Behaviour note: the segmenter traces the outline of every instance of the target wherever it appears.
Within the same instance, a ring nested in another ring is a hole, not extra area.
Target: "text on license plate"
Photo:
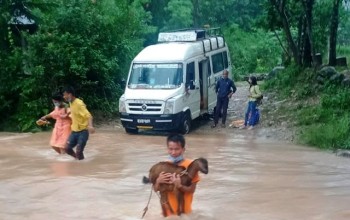
[[[150,123],[150,119],[137,119],[137,123]]]

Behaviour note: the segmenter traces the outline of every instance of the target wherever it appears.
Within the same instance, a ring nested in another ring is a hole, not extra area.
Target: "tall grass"
[[[315,111],[303,110],[300,111],[299,115],[301,115],[300,120],[308,116],[313,115],[313,122],[306,126],[304,131],[301,137],[301,141],[307,144],[314,145],[323,148],[341,148],[350,149],[350,138],[349,134],[350,130],[350,89],[333,85],[329,85],[318,92],[321,92],[319,105],[312,108]],[[300,123],[305,125],[309,121],[305,120],[305,122],[300,121]]]
[[[349,128],[350,118],[349,114],[342,115],[336,116],[331,112],[333,111],[328,110],[330,117],[327,118],[324,123],[315,123],[308,126],[303,129],[305,129],[302,133],[300,137],[301,142],[310,145],[316,146],[320,148],[327,149],[338,149],[336,148],[350,149]]]
[[[300,135],[298,139],[301,143],[325,149],[334,149],[339,148],[346,149],[350,149],[350,88],[339,86],[341,85],[327,84],[322,86],[317,84],[315,79],[317,74],[312,70],[301,70],[296,67],[290,67],[279,73],[273,80],[266,82],[264,86],[271,89],[278,90],[281,98],[290,100],[290,108],[285,110],[292,114],[292,119],[300,129]]]
[[[350,66],[350,45],[339,45],[337,49],[337,54],[338,58],[340,56],[345,56],[347,59],[348,66]]]

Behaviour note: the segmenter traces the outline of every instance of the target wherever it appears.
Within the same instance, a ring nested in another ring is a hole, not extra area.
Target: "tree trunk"
[[[306,67],[311,67],[312,63],[312,57],[314,56],[311,56],[312,52],[311,45],[311,41],[308,35],[305,35],[304,47],[303,62],[303,66]]]
[[[304,7],[305,13],[306,29],[305,27],[306,36],[305,36],[303,62],[304,67],[311,67],[312,61],[313,61],[317,58],[315,58],[315,53],[313,45],[312,32],[312,19],[313,13],[312,15],[313,10],[314,0],[303,0],[302,3]]]
[[[193,0],[193,25],[195,28],[199,27],[199,0]]]
[[[284,0],[282,0],[278,2],[275,0],[270,0],[271,4],[274,5],[281,18],[283,26],[283,29],[286,35],[287,40],[288,44],[289,47],[292,52],[295,63],[299,66],[301,66],[301,61],[299,51],[299,49],[295,43],[292,36],[290,28],[290,24],[289,24],[287,16],[285,12],[285,7],[286,1]]]
[[[341,0],[333,0],[333,8],[331,18],[330,30],[329,45],[329,65],[331,66],[335,66],[336,64],[336,52],[337,36],[337,32],[339,21],[339,8]]]
[[[298,19],[298,33],[296,41],[297,46],[299,50],[299,58],[302,63],[302,61],[303,54],[304,50],[305,34],[305,27],[304,16],[302,15],[300,15]]]

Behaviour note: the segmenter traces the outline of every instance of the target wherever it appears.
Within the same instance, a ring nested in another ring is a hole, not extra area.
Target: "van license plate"
[[[150,123],[150,119],[137,119],[137,123],[143,124]]]
[[[154,127],[152,126],[143,126],[139,125],[138,127],[137,125],[137,128],[142,129],[151,129]]]

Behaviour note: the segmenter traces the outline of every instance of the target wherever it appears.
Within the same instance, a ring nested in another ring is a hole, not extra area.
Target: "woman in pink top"
[[[52,134],[50,142],[51,147],[58,153],[60,154],[64,154],[65,152],[65,146],[67,142],[67,140],[71,132],[71,120],[69,116],[70,112],[69,109],[63,101],[63,96],[60,94],[53,94],[52,99],[53,103],[55,106],[54,110],[50,113],[42,117],[41,116],[41,120],[46,120],[50,118],[55,119],[56,121]]]

